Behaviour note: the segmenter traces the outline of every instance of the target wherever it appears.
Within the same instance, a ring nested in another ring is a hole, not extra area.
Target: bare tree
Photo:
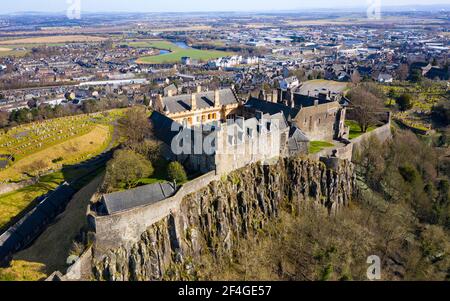
[[[352,83],[356,85],[361,82],[361,77],[358,71],[356,70],[352,73],[351,78]]]
[[[402,64],[399,68],[397,72],[400,80],[406,80],[408,78],[409,72],[409,68],[407,64]]]
[[[373,94],[369,92],[363,87],[358,87],[349,92],[348,96],[351,102],[350,106],[352,119],[353,119],[359,124],[360,128],[363,133],[367,132],[367,131],[370,126],[376,125],[378,121],[377,116],[380,112],[384,111],[383,101],[379,98]]]
[[[119,130],[122,136],[126,138],[126,145],[133,149],[133,147],[131,146],[141,143],[150,136],[151,132],[151,126],[149,118],[147,111],[144,107],[134,107],[126,111],[124,118],[123,116],[118,122],[119,124]]]

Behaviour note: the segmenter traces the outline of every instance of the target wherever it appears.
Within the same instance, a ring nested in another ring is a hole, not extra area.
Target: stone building
[[[251,97],[244,106],[244,115],[248,116],[253,114],[257,111],[265,113],[283,112],[284,116],[291,126],[294,125],[299,129],[312,141],[330,141],[336,139],[344,138],[348,131],[345,125],[345,120],[346,108],[340,97],[330,92],[318,93],[314,96],[310,95],[305,95],[288,90],[287,92],[280,91],[280,97],[277,102]]]
[[[233,88],[210,91],[203,91],[198,85],[196,93],[188,94],[174,95],[170,93],[165,97],[158,95],[156,99],[156,110],[175,121],[186,126],[192,126],[214,122],[223,122],[229,118],[234,118],[238,112],[240,102]]]

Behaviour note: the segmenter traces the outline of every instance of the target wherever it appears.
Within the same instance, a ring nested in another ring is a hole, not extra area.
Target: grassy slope
[[[46,163],[47,167],[46,169],[52,169],[57,168],[63,164],[72,164],[83,161],[102,152],[106,147],[110,141],[111,131],[109,127],[105,125],[97,125],[87,134],[77,137],[27,156],[19,161],[15,162],[12,166],[4,170],[0,171],[0,180],[18,180],[24,177],[23,173],[34,173],[36,172],[31,164],[38,161],[42,161]],[[52,160],[62,157],[63,161],[57,163],[53,163]]]
[[[34,263],[25,261],[13,261],[10,267],[6,268],[0,268],[0,281],[34,281],[43,280],[46,278],[46,274],[43,271],[44,265],[38,263]]]
[[[90,133],[65,142],[32,155],[18,162],[18,165],[37,160],[36,158],[41,158],[49,163],[52,168],[56,170],[64,167],[64,169],[41,177],[38,183],[6,194],[0,195],[0,228],[5,226],[26,209],[35,205],[36,199],[52,190],[65,181],[70,181],[89,173],[94,169],[98,169],[99,166],[70,167],[70,164],[78,163],[96,155],[105,150],[110,145],[114,126],[97,125]],[[17,172],[17,165],[14,165],[7,169],[0,171],[0,177],[10,176]],[[123,112],[123,110],[114,110],[110,112],[110,118],[118,118]],[[51,160],[59,157],[64,157],[63,161],[56,163],[52,163]],[[68,151],[67,147],[73,148],[74,147],[78,148],[81,152],[72,152]]]
[[[38,183],[6,194],[0,195],[0,227],[2,227],[8,223],[12,218],[16,216],[25,209],[30,206],[34,206],[33,200],[40,196],[45,194],[49,191],[57,187],[60,183],[64,181],[63,173],[59,172],[42,177]]]

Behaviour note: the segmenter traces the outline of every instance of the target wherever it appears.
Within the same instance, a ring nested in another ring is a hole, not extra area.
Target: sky
[[[81,10],[85,12],[182,12],[205,11],[254,11],[277,10],[288,10],[293,9],[298,10],[312,8],[331,8],[354,7],[368,7],[368,2],[378,0],[78,0],[81,4]],[[76,0],[3,0],[0,6],[0,14],[4,13],[21,12],[59,12],[66,11],[69,6],[68,2]],[[450,0],[381,0],[382,5],[401,6],[427,4],[450,4]]]

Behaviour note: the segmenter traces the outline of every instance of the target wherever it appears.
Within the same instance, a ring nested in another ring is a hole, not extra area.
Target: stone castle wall
[[[142,231],[134,240],[122,245],[101,250],[102,255],[96,254],[92,261],[94,280],[185,280],[195,278],[196,263],[202,256],[209,255],[215,257],[226,256],[232,253],[234,248],[238,247],[239,240],[259,231],[271,220],[277,217],[281,208],[289,208],[295,212],[302,210],[303,204],[310,203],[332,212],[342,206],[346,206],[351,198],[355,181],[352,164],[348,161],[336,160],[322,163],[304,159],[300,157],[278,159],[278,163],[271,165],[252,164],[213,181],[204,186],[197,186],[194,192],[187,194],[176,202],[177,207]],[[96,236],[109,235],[105,229]],[[100,241],[95,244],[95,253],[99,252],[98,248]],[[328,163],[332,169],[327,168]]]
[[[96,233],[96,249],[97,253],[102,253],[102,251],[122,245],[132,243],[138,240],[143,232],[150,226],[165,217],[169,215],[177,210],[182,199],[187,195],[194,192],[200,188],[206,186],[211,182],[220,178],[215,172],[210,172],[183,185],[175,195],[169,198],[159,202],[151,204],[133,208],[129,210],[109,215],[99,216],[94,212],[89,212],[88,217],[88,221],[90,228]]]

